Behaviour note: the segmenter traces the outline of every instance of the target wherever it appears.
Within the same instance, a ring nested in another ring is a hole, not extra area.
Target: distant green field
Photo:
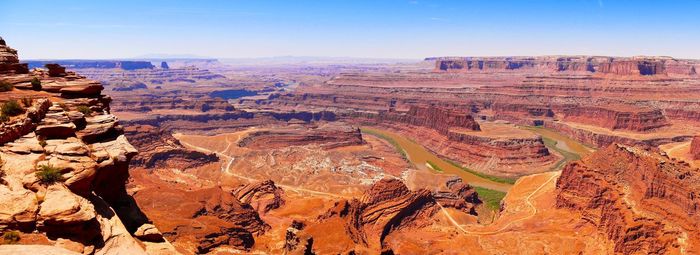
[[[474,187],[479,197],[489,209],[496,211],[500,210],[500,203],[502,199],[506,196],[505,192],[498,191],[480,187]]]
[[[460,164],[451,160],[445,159],[445,161],[454,166],[459,168],[464,171],[468,172],[472,174],[480,177],[486,179],[496,182],[502,183],[513,184],[517,181],[517,178],[507,178],[494,176],[482,173],[468,168],[463,166]]]

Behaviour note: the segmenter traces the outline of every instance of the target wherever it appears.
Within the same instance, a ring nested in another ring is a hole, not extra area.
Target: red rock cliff
[[[462,128],[472,130],[480,130],[479,124],[466,112],[458,111],[453,109],[430,106],[426,107],[422,106],[410,106],[409,110],[403,113],[390,111],[391,112],[381,112],[377,114],[371,113],[352,113],[358,117],[363,117],[379,123],[387,121],[390,122],[398,122],[418,126],[428,127],[437,131],[441,134],[448,135],[450,128]]]
[[[540,56],[538,57],[459,57],[435,58],[435,71],[442,72],[473,72],[519,70],[538,70],[552,72],[582,72],[621,75],[677,75],[692,76],[697,75],[695,67],[697,63],[665,57],[637,57],[629,58],[607,57],[569,56]]]
[[[695,136],[697,137],[694,137],[691,143],[690,153],[691,153],[693,159],[700,160],[700,136]]]
[[[645,131],[665,126],[669,124],[666,119],[661,110],[657,109],[649,110],[642,110],[636,109],[628,111],[622,110],[615,110],[606,108],[598,107],[577,106],[563,109],[562,111],[565,120],[604,127],[614,130],[620,129],[636,131]]]
[[[606,233],[608,238],[615,243],[615,251],[624,254],[663,254],[676,253],[681,249],[691,253],[699,252],[700,229],[698,225],[700,221],[700,199],[697,195],[700,190],[700,174],[686,165],[649,151],[617,144],[613,144],[579,161],[572,163],[565,167],[557,184],[557,206],[582,213],[582,222],[595,225],[601,232]]]

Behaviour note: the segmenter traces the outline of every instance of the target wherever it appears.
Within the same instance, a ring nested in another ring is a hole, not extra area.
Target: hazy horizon
[[[188,55],[222,59],[238,59],[284,57],[312,57],[384,59],[420,59],[439,56],[517,56],[540,55],[667,56],[678,58],[700,59],[698,27],[700,20],[696,13],[700,6],[700,1],[670,1],[660,5],[653,1],[604,1],[600,0],[562,1],[338,1],[311,2],[271,1],[147,1],[94,2],[81,0],[51,1],[38,5],[33,2],[10,0],[0,2],[0,34],[10,46],[19,50],[20,59],[127,59],[151,54],[166,55]]]

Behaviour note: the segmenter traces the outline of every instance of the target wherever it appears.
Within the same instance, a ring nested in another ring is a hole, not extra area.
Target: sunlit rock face
[[[577,162],[572,163],[565,167],[557,183],[557,207],[564,208],[582,213],[585,224],[591,224],[607,235],[615,244],[614,251],[624,254],[667,254],[682,251],[700,250],[699,236],[700,232],[697,223],[700,218],[698,211],[699,200],[696,195],[700,189],[697,183],[700,178],[696,169],[692,169],[686,164],[672,160],[655,152],[617,144],[613,144]]]
[[[5,41],[0,39],[0,81],[14,85],[14,89],[0,93],[0,101],[7,106],[11,100],[17,102],[22,111],[7,117],[0,126],[0,157],[2,161],[0,180],[0,198],[3,205],[0,222],[1,229],[18,233],[19,245],[12,247],[3,245],[0,249],[1,254],[17,249],[28,251],[34,250],[47,252],[89,254],[145,254],[147,243],[134,237],[134,231],[149,221],[126,192],[125,184],[129,176],[128,166],[131,159],[137,152],[124,135],[116,117],[109,112],[110,98],[101,94],[103,87],[99,82],[87,79],[56,64],[47,65],[48,70],[38,69],[28,72],[26,64],[18,64],[16,51],[6,46]]]

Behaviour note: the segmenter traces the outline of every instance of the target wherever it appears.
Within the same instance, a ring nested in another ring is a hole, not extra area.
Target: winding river
[[[499,182],[473,174],[441,158],[421,145],[409,139],[398,133],[374,127],[362,127],[366,134],[378,136],[383,139],[389,138],[402,150],[410,162],[418,169],[435,171],[434,167],[442,171],[443,173],[457,175],[464,181],[471,185],[503,192],[507,192],[513,185],[508,183]],[[549,149],[557,151],[564,156],[564,157],[554,170],[559,170],[566,163],[570,161],[575,160],[592,152],[593,150],[568,137],[548,129],[529,127],[522,127],[525,129],[536,133],[553,142],[546,144]]]
[[[421,145],[404,137],[403,135],[390,131],[369,127],[363,127],[362,129],[394,140],[405,153],[408,159],[416,168],[424,170],[431,170],[427,163],[429,162],[443,171],[443,173],[456,175],[462,178],[462,180],[470,184],[471,185],[499,191],[506,192],[512,187],[512,184],[498,182],[481,177],[466,171],[444,160],[428,150]]]

